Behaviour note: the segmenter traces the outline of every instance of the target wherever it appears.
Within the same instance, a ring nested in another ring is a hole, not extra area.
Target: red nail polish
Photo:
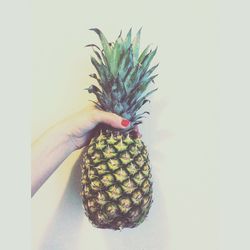
[[[130,121],[125,119],[124,118],[121,122],[121,125],[125,127],[127,127],[130,123]]]

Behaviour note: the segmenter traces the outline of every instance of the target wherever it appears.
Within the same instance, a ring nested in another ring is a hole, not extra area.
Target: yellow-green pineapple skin
[[[82,182],[82,195],[83,203],[87,216],[94,225],[99,228],[107,228],[117,230],[124,228],[132,228],[143,222],[147,215],[152,202],[152,186],[151,177],[148,154],[147,150],[143,142],[140,138],[132,136],[128,134],[123,135],[109,131],[104,133],[102,132],[97,136],[93,137],[90,143],[85,149],[83,156],[82,175],[81,184]]]

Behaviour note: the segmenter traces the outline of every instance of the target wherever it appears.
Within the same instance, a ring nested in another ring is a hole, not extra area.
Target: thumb
[[[122,118],[122,117],[110,112],[101,111],[97,111],[95,117],[95,122],[98,123],[104,123],[111,126],[115,128],[125,128],[129,126],[130,125],[130,121],[126,119]]]

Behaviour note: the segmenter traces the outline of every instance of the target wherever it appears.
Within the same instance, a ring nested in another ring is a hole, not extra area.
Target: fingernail
[[[124,118],[121,122],[121,125],[125,127],[127,127],[130,123],[130,121],[125,119]]]

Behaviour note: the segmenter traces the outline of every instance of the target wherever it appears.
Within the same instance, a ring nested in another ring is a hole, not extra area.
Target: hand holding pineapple
[[[104,123],[116,128],[122,129],[129,126],[129,121],[128,121],[117,115],[112,113],[98,110],[92,106],[88,106],[83,110],[54,125],[50,128],[39,138],[32,144],[32,188],[31,192],[33,196],[42,185],[49,177],[71,153],[76,150],[82,147],[87,143],[90,132],[98,123]]]
[[[81,148],[88,143],[89,137],[92,130],[96,125],[100,123],[108,125],[118,129],[123,129],[129,127],[130,121],[127,120],[116,114],[109,112],[102,111],[97,109],[91,104],[84,109],[80,112],[73,115],[62,122],[62,126],[72,144],[72,151],[76,150]]]

